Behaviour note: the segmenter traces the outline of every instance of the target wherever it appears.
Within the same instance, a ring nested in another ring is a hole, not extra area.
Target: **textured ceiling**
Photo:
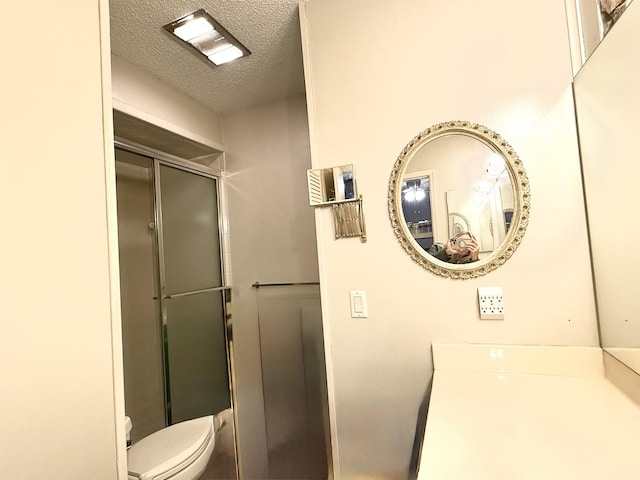
[[[297,0],[110,0],[111,32],[111,46],[113,54],[137,66],[218,113],[222,114],[265,103],[304,92],[304,83]],[[198,54],[180,43],[163,29],[163,25],[200,8],[204,9],[251,51],[251,55],[231,63],[216,67]]]

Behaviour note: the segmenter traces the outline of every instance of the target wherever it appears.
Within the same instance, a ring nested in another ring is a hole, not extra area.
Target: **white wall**
[[[640,200],[638,189],[640,181],[640,164],[637,160],[637,139],[640,122],[637,115],[640,104],[640,62],[637,52],[640,47],[640,5],[633,1],[585,65],[575,80],[576,107],[578,116],[593,256],[594,271],[603,347],[640,347],[640,298],[637,293],[640,275],[635,262],[635,240],[640,234],[640,225],[632,212]]]
[[[138,67],[112,54],[112,80],[113,102],[114,108],[133,116],[219,150],[222,150],[222,129],[220,116],[216,113],[158,79],[148,74]]]
[[[564,1],[545,2],[545,8],[530,1],[464,0],[453,2],[428,2],[413,0],[310,0],[303,8],[303,36],[313,169],[354,162],[359,190],[363,195],[369,242],[363,244],[357,239],[333,240],[331,212],[317,210],[318,249],[332,407],[334,460],[341,478],[407,478],[418,411],[432,373],[430,350],[431,342],[477,342],[519,344],[594,345],[598,343],[571,88],[572,74]],[[520,247],[506,264],[485,277],[463,281],[440,278],[419,267],[406,254],[395,237],[388,218],[387,191],[392,165],[406,143],[416,134],[434,123],[459,119],[485,124],[509,141],[524,162],[531,183],[532,209],[528,230]],[[506,310],[505,321],[479,321],[476,288],[480,286],[502,286],[504,291]],[[351,319],[347,293],[356,288],[368,292],[369,319]],[[562,248],[570,238],[572,248]]]
[[[304,97],[299,97],[227,115],[223,118],[227,192],[229,209],[233,280],[233,318],[235,346],[235,367],[237,380],[240,457],[244,478],[267,478],[267,454],[259,336],[257,290],[251,286],[256,280],[262,283],[279,282],[308,282],[318,280],[316,247],[313,210],[309,207],[306,186],[306,169],[310,167],[309,138]]]
[[[20,2],[2,2],[0,10],[7,22],[0,31],[0,57],[2,61],[0,92],[0,292],[0,479],[63,478],[69,480],[109,480],[117,478],[118,470],[125,477],[124,463],[117,465],[116,456],[126,454],[121,419],[116,432],[116,417],[123,413],[121,358],[111,339],[119,333],[118,276],[110,277],[110,262],[117,255],[114,225],[115,216],[107,217],[107,208],[113,207],[115,201],[110,116],[110,93],[107,1],[81,0],[58,2],[32,0]],[[31,33],[25,35],[25,24]]]

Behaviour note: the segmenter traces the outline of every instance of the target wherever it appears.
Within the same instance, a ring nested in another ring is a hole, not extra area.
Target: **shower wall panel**
[[[156,303],[153,299],[155,295],[155,248],[154,231],[150,227],[153,223],[153,186],[151,160],[142,156],[116,149],[116,179],[118,203],[118,218],[122,322],[126,414],[133,420],[132,442],[165,427],[164,389],[161,334]]]

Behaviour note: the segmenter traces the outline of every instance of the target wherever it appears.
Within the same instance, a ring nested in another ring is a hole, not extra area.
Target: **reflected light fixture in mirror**
[[[205,57],[213,64],[220,65],[250,54],[250,51],[205,11],[201,9],[184,16],[164,26],[165,30],[174,35]]]
[[[435,274],[454,279],[474,278],[489,273],[511,257],[521,242],[528,223],[530,206],[530,188],[524,166],[512,147],[495,132],[484,126],[465,121],[451,121],[432,126],[414,137],[402,151],[393,168],[389,184],[388,205],[391,224],[401,245],[414,261]]]

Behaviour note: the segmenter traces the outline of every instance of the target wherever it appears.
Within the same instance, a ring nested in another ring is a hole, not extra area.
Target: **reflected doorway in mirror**
[[[424,171],[414,172],[404,177],[402,184],[402,206],[403,216],[411,234],[415,240],[424,250],[428,250],[434,244],[435,230],[434,216],[432,206],[432,198],[434,190],[433,171]]]

